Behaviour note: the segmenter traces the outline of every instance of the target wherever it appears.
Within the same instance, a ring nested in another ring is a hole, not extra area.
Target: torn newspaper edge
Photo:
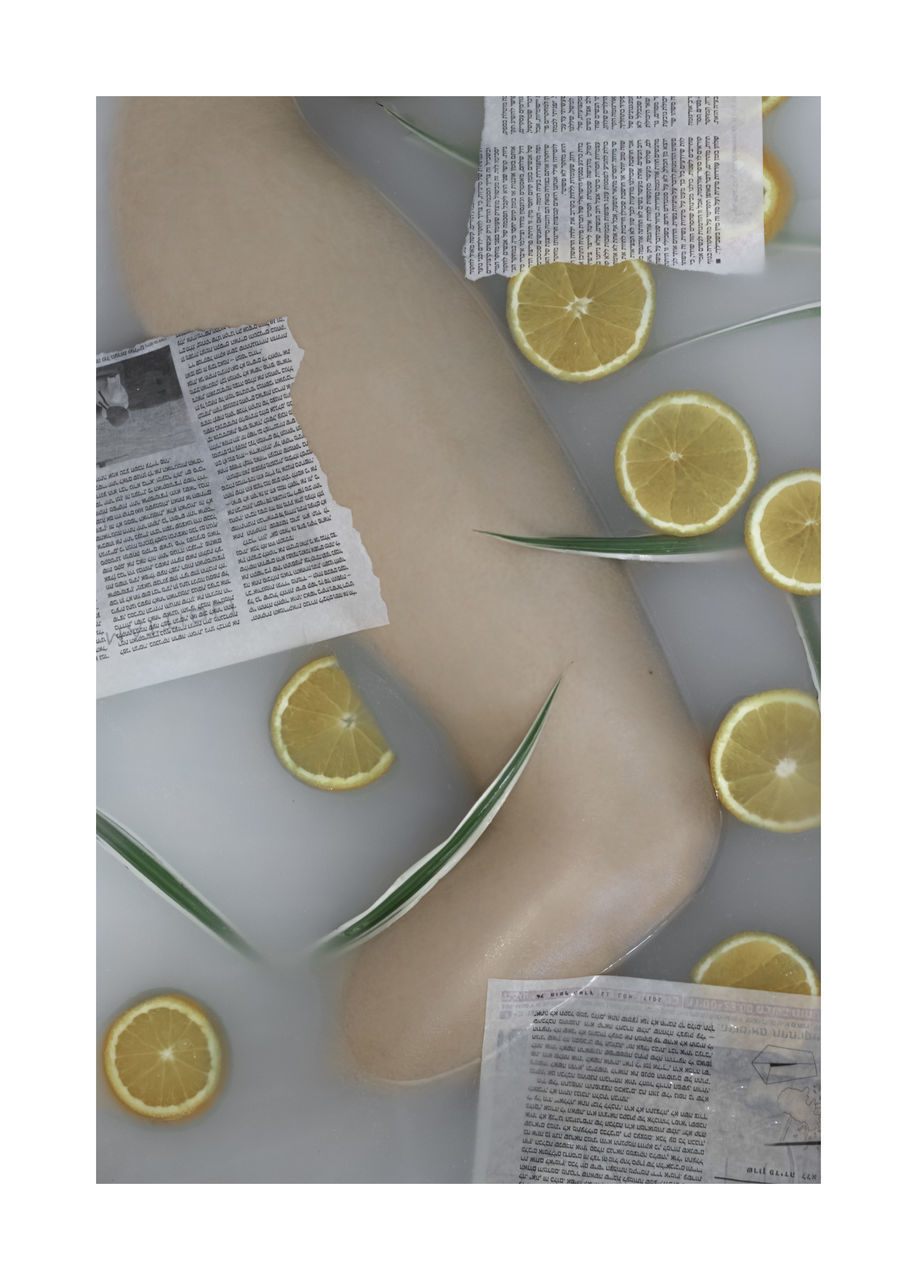
[[[812,1184],[820,1181],[820,1001],[814,997],[610,976],[552,981],[493,980],[489,981],[481,1074],[474,1181],[500,1183],[743,1183]]]
[[[283,317],[263,324],[181,333],[97,357],[97,696],[104,696],[386,624],[389,617],[370,560],[348,510],[334,503],[326,478],[293,413],[290,390],[303,355]]]
[[[472,280],[491,275],[511,276],[535,264],[555,262],[608,265],[631,259],[682,269],[723,273],[760,271],[764,267],[762,125],[760,97],[686,96],[611,97],[487,97],[477,180],[464,248],[466,277]]]

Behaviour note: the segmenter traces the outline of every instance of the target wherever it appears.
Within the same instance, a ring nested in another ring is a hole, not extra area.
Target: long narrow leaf
[[[312,950],[316,953],[344,950],[364,942],[393,923],[411,908],[464,857],[491,823],[518,780],[536,744],[559,685],[558,681],[545,701],[520,745],[509,761],[446,840],[404,872],[369,908],[317,942]]]
[[[746,549],[742,532],[713,533],[690,538],[681,538],[665,535],[644,535],[633,537],[526,537],[504,534],[486,530],[475,530],[488,536],[538,549],[613,559],[653,562],[676,558],[682,562],[705,561],[735,557]]]
[[[643,362],[665,353],[702,341],[746,328],[810,316],[820,315],[821,311],[820,303],[803,303],[742,321],[698,334],[650,351],[641,358]]]
[[[190,888],[133,837],[111,819],[97,811],[97,836],[155,888],[165,895],[182,910],[211,931],[223,941],[250,959],[259,959],[258,955],[241,936]]]
[[[377,100],[379,106],[423,143],[476,171],[479,163],[479,157],[464,149],[445,142],[416,125],[383,102]],[[801,306],[755,318],[689,338],[648,354],[653,355],[730,331],[796,315],[809,314],[820,314],[820,305],[802,304]],[[820,252],[820,241],[782,237],[775,240],[771,248]]]
[[[418,139],[440,152],[475,170],[478,168],[478,157],[469,153],[458,147],[445,143],[422,129],[397,113],[394,109],[379,100],[378,104],[384,111],[412,133]]]
[[[820,626],[815,612],[812,598],[786,593],[797,631],[803,644],[810,672],[817,695],[820,700]]]

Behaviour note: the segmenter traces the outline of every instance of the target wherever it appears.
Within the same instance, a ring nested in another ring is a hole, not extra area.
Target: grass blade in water
[[[664,352],[740,329],[808,315],[821,315],[820,303],[805,303],[775,312],[756,317],[714,330],[699,334],[647,353],[645,359]],[[378,105],[422,142],[464,165],[477,171],[479,158],[463,149],[444,142],[411,122],[380,100]],[[820,252],[819,241],[793,240],[787,239],[774,241],[778,248],[797,249]]]
[[[664,535],[644,535],[612,538],[596,537],[525,537],[484,530],[476,530],[489,536],[537,549],[613,559],[651,562],[677,559],[682,562],[692,562],[731,558],[745,552],[744,538],[741,531],[724,533],[719,531],[690,538],[681,538]]]
[[[644,362],[661,354],[698,342],[747,328],[810,316],[820,316],[821,308],[820,303],[805,303],[745,320],[710,331],[704,332],[646,352],[643,358]]]
[[[237,951],[251,959],[259,959],[258,955],[241,936],[190,888],[133,837],[111,819],[97,811],[97,836],[155,888],[167,897],[181,909]]]
[[[455,160],[475,170],[478,168],[478,157],[467,152],[462,149],[446,143],[428,133],[397,113],[396,111],[380,101],[378,104],[383,110],[407,129],[419,140]]]
[[[337,952],[358,945],[386,928],[410,909],[469,851],[493,820],[518,780],[536,744],[559,685],[559,680],[545,701],[520,745],[507,764],[483,793],[449,837],[400,876],[372,906],[317,942],[313,949],[314,953]]]
[[[802,641],[815,690],[820,700],[820,625],[816,615],[812,597],[798,596],[787,593],[788,602],[793,616],[797,631]]]

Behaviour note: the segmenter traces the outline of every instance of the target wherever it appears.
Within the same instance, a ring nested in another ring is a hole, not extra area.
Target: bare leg
[[[339,165],[310,134],[289,99],[132,99],[120,126],[114,197],[125,271],[139,313],[154,334],[287,317],[305,356],[292,394],[296,413],[327,474],[336,500],[349,507],[379,576],[392,623],[364,638],[443,724],[478,785],[487,784],[517,744],[558,674],[566,673],[542,739],[512,799],[479,845],[416,909],[357,953],[345,1008],[345,1030],[359,1067],[392,1080],[429,1076],[479,1056],[487,977],[581,976],[602,970],[650,934],[695,891],[709,864],[719,823],[704,754],[619,570],[604,562],[524,552],[473,533],[477,527],[536,533],[590,532],[593,523],[557,444],[510,365],[499,337],[475,297],[378,195]]]

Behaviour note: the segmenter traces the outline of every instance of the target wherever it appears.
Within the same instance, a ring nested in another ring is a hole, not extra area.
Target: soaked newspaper
[[[491,275],[510,276],[536,264],[556,262],[608,265],[631,259],[674,268],[722,273],[761,271],[764,265],[762,129],[761,97],[687,96],[539,97],[486,97],[478,174],[464,249],[466,277],[472,280]]]
[[[607,976],[558,981],[489,981],[481,1076],[474,1181],[490,1183],[730,1183],[795,1185],[820,1183],[820,1000],[811,997]]]
[[[388,619],[378,580],[349,511],[335,503],[323,472],[293,413],[290,390],[303,355],[283,317],[267,323],[181,333],[97,357],[97,695],[108,695],[386,624]]]

